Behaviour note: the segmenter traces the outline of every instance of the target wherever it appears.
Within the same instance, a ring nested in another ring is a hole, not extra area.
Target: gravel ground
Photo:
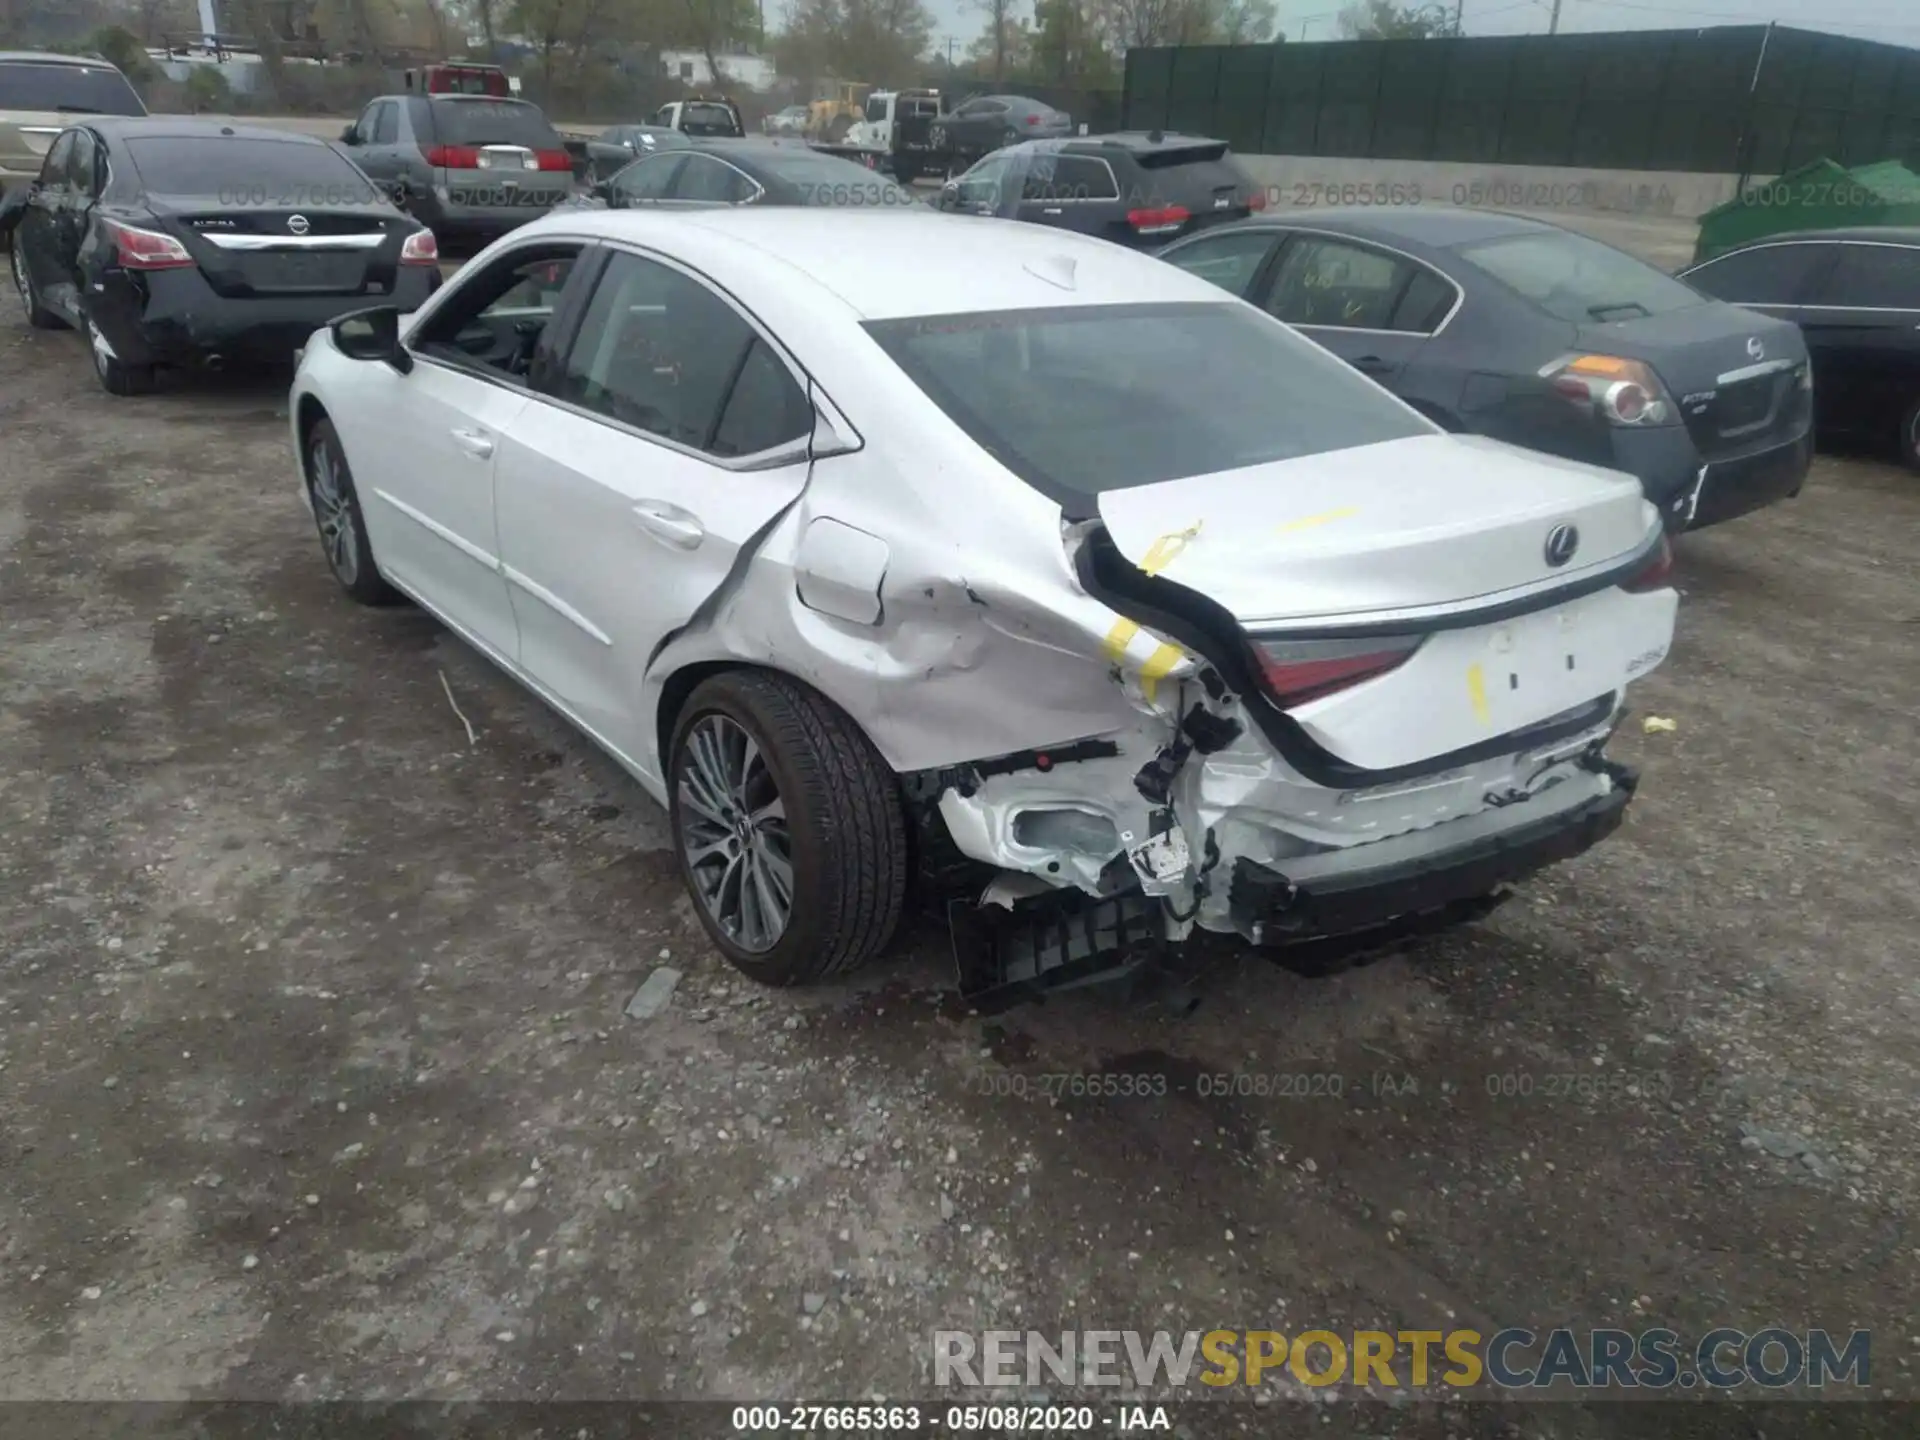
[[[135,402],[101,394],[75,336],[32,334],[10,307],[0,328],[0,1158],[0,1399],[842,1397],[929,1394],[931,1329],[1544,1326],[1872,1328],[1875,1393],[1914,1396],[1917,1264],[1914,832],[1920,485],[1878,461],[1823,459],[1800,500],[1683,542],[1680,640],[1635,704],[1678,728],[1646,735],[1637,714],[1616,746],[1646,777],[1623,832],[1479,925],[1330,980],[1302,980],[1234,947],[1211,955],[1191,1017],[1149,1000],[1081,995],[983,1020],[951,1001],[945,934],[921,924],[856,982],[811,993],[762,993],[706,948],[677,883],[662,815],[624,775],[422,613],[361,611],[336,594],[295,493],[279,377],[193,382]],[[1557,1405],[1527,1411],[1527,1435],[1679,1434],[1679,1419]],[[1432,1404],[1377,1412],[1322,1407],[1382,1434],[1507,1433],[1496,1418]],[[1047,1100],[1037,1076],[1109,1070],[1170,1076],[1166,1099]],[[1200,1074],[1339,1076],[1341,1095],[1201,1097]],[[685,973],[659,1016],[626,1019],[629,997],[661,963]],[[1695,1434],[1758,1434],[1732,1407],[1689,1405]],[[1911,1434],[1901,1420],[1854,1405],[1841,1433]],[[1593,1076],[1598,1095],[1548,1094],[1561,1075]],[[992,1093],[1028,1076],[1030,1099]]]

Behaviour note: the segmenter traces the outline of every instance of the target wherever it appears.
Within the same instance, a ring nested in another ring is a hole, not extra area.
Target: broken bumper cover
[[[1366,932],[1400,917],[1441,911],[1483,898],[1542,869],[1582,853],[1619,828],[1638,777],[1628,767],[1607,764],[1613,788],[1576,805],[1437,854],[1299,880],[1242,856],[1231,863],[1228,902],[1234,929],[1253,944],[1280,944]]]

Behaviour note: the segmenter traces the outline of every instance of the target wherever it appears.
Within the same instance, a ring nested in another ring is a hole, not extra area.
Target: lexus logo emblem
[[[1765,347],[1760,337],[1750,337],[1746,343],[1746,351],[1751,358],[1757,360],[1762,359],[1765,354]]]
[[[1548,566],[1557,568],[1567,563],[1576,553],[1579,543],[1579,533],[1573,525],[1562,524],[1554,527],[1548,534],[1544,547],[1544,557]]]
[[[310,231],[310,223],[305,216],[296,214],[290,217],[287,222],[287,229],[296,236],[304,236]]]

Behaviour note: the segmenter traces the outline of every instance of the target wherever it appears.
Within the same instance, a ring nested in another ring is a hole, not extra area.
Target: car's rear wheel
[[[47,329],[63,328],[64,323],[59,316],[41,304],[26,267],[23,248],[24,243],[16,229],[10,249],[10,256],[13,279],[18,291],[28,323],[34,328]]]
[[[84,327],[96,374],[103,388],[115,396],[134,396],[150,392],[154,387],[155,373],[153,366],[128,364],[120,358],[92,318],[86,317]]]
[[[1920,473],[1920,398],[1916,398],[1903,417],[1901,423],[1900,440],[1902,459],[1909,468]]]
[[[777,987],[810,983],[851,970],[878,954],[897,929],[908,881],[908,850],[897,782],[869,740],[848,717],[812,690],[772,673],[734,671],[704,680],[688,698],[675,723],[666,769],[670,817],[682,872],[707,933],[732,965],[756,981]]]
[[[328,564],[345,593],[359,603],[372,606],[392,605],[403,598],[380,574],[373,557],[364,518],[345,455],[330,420],[320,420],[309,430],[303,460],[312,510]]]

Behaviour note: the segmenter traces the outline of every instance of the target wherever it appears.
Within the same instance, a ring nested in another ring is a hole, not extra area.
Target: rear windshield
[[[887,353],[949,417],[1001,463],[1074,513],[1103,491],[1225,471],[1432,433],[1433,427],[1339,360],[1250,306],[1227,301],[1058,308],[871,321],[865,327]]]
[[[893,209],[921,205],[919,196],[865,167],[840,158],[797,149],[777,149],[771,146],[753,156],[756,169],[797,189],[801,204],[812,206],[884,208]]]
[[[734,135],[740,133],[740,128],[732,111],[724,105],[708,103],[690,103],[685,106],[682,113],[682,126],[689,134],[708,135]]]
[[[560,150],[564,144],[538,107],[524,102],[484,99],[434,100],[433,105],[436,138],[445,144],[466,146],[513,145],[535,150]]]
[[[330,204],[368,204],[377,196],[364,173],[322,143],[208,136],[132,139],[126,147],[147,192],[175,196],[219,196],[228,204],[323,206]]]
[[[1459,246],[1458,254],[1550,315],[1578,324],[1632,319],[1680,310],[1706,303],[1697,291],[1634,257],[1592,239],[1566,231],[1540,231]]]
[[[111,67],[13,61],[0,61],[0,110],[82,113],[140,116],[148,112],[137,94],[119,71]]]
[[[1229,153],[1224,142],[1159,149],[1132,150],[1128,152],[1144,173],[1139,184],[1126,188],[1139,191],[1138,197],[1127,196],[1131,203],[1146,204],[1182,203],[1200,209],[1215,195],[1231,190],[1238,196],[1255,188],[1249,176]]]

